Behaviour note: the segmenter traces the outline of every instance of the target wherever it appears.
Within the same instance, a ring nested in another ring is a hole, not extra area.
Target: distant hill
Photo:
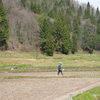
[[[93,7],[92,8],[89,2],[86,5],[80,6],[76,1],[72,0],[2,0],[5,10],[7,17],[9,28],[9,39],[7,40],[8,48],[8,49],[12,50],[27,51],[35,51],[40,50],[44,52],[52,52],[56,51],[68,54],[70,50],[73,53],[77,52],[78,50],[82,50],[87,51],[92,54],[93,50],[100,50],[100,24],[100,13],[98,7],[96,11]],[[43,26],[43,22],[46,18],[47,20],[47,25]],[[60,27],[66,27],[64,28],[60,28],[58,33],[57,32],[57,24],[59,28]],[[50,30],[48,29],[49,26],[51,30],[53,30],[48,32],[46,29]],[[45,33],[47,36],[43,37]],[[61,33],[59,35],[59,36],[56,34]],[[49,41],[48,36],[48,34],[50,39]],[[43,28],[45,27],[45,32]],[[55,44],[53,45],[51,47],[51,44]],[[62,21],[61,22],[61,23],[58,22]],[[61,36],[60,37],[60,38],[57,37]]]

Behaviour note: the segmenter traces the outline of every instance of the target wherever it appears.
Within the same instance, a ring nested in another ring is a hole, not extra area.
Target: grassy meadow
[[[98,87],[97,87],[93,89],[87,91],[82,94],[76,95],[78,96],[73,97],[73,100],[100,100],[100,86]]]
[[[66,71],[100,71],[100,53],[98,52],[97,52],[93,54],[83,53],[79,52],[81,53],[77,53],[74,55],[71,54],[67,55],[59,54],[55,54],[53,55],[55,56],[51,57],[38,53],[26,52],[22,52],[6,51],[0,51],[0,72],[13,72],[11,71],[16,72],[28,72],[37,71],[35,72],[44,71],[44,72],[51,71],[57,71],[57,64],[58,66],[59,62],[62,62],[63,67],[65,70]],[[12,69],[13,68],[15,69]]]

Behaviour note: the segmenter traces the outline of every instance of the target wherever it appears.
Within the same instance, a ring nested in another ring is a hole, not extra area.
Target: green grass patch
[[[30,64],[20,64],[16,65],[12,64],[10,65],[4,64],[6,65],[3,64],[1,65],[0,66],[0,72],[57,72],[57,66],[34,66]],[[70,66],[70,67],[63,66],[64,70],[64,72],[73,71],[100,71],[100,67],[74,67]]]
[[[91,76],[87,75],[89,76],[81,75],[66,75],[60,76],[62,75],[58,76],[40,76],[36,75],[38,76],[0,76],[0,79],[16,79],[29,78],[100,78],[100,75]],[[75,100],[77,100],[76,98]]]
[[[74,55],[70,54],[70,55],[57,54],[53,54],[55,55],[51,57],[38,53],[26,52],[20,52],[4,51],[0,51],[0,72],[31,72],[38,71],[36,72],[45,71],[43,72],[48,71],[46,72],[51,71],[57,71],[57,67],[60,61],[61,62],[63,63],[63,67],[65,70],[66,71],[100,71],[100,54],[98,53],[93,54],[81,53],[77,53]],[[11,68],[14,68],[14,70],[11,70]]]
[[[100,86],[98,87],[97,87],[93,89],[87,91],[82,94],[76,95],[78,96],[73,97],[73,100],[100,100]]]

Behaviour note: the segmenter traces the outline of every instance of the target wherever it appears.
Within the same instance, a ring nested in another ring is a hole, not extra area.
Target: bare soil
[[[100,78],[33,78],[31,79],[25,78],[23,79],[0,79],[0,100],[69,100],[68,98],[70,94],[75,95],[82,92],[97,86],[100,86]],[[48,72],[50,73],[45,72],[47,73],[40,72],[42,73],[0,73],[0,76],[19,75],[26,75],[24,76],[31,75],[29,76],[36,75],[43,75],[41,76],[48,75],[56,75],[56,73],[52,72],[53,73]],[[79,74],[76,72],[68,72],[64,74]],[[80,72],[80,74],[90,74],[90,72]],[[100,74],[99,72],[94,72],[92,73],[99,74]]]

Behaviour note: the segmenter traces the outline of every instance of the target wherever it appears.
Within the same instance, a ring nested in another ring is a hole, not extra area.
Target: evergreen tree
[[[41,49],[41,50],[47,54],[47,55],[52,56],[54,51],[54,38],[52,34],[51,27],[50,23],[48,19],[44,19],[41,23],[40,27],[41,27],[40,41]]]
[[[72,55],[73,53],[74,55],[76,51],[77,52],[78,47],[77,49],[77,37],[74,33],[74,35],[72,35],[71,48]]]
[[[5,11],[3,5],[2,0],[0,0],[0,47],[4,46],[5,45],[6,46],[7,45],[6,41],[8,38],[8,23],[6,17]]]
[[[96,23],[96,18],[94,13],[95,13],[93,8],[91,8],[91,13],[90,17],[91,23],[95,25]]]
[[[96,13],[97,18],[98,17],[100,13],[99,10],[99,8],[97,6]]]
[[[80,18],[78,17],[74,17],[73,22],[73,30],[72,28],[73,32],[73,33],[77,34],[78,37],[80,32],[79,26],[80,24]]]
[[[90,19],[90,6],[91,8],[89,1],[87,4],[87,9],[86,7],[84,18],[88,19],[89,17]]]
[[[67,25],[66,24],[63,28],[62,36],[61,43],[61,52],[64,54],[68,54],[71,47],[70,35],[69,26]]]
[[[97,21],[97,34],[100,34],[100,16]]]
[[[96,34],[94,40],[95,50],[96,50],[100,51],[100,34]]]
[[[81,5],[78,10],[78,16],[82,16],[83,13]]]
[[[82,46],[83,50],[89,49],[88,50],[88,52],[91,53],[93,53],[94,46],[94,42],[95,30],[96,30],[94,25],[92,25],[90,21],[86,21],[85,25],[82,27],[84,28],[83,30],[83,34],[82,38],[83,36],[82,41]],[[91,51],[92,49],[92,52]]]
[[[56,50],[61,52],[65,54],[69,54],[68,53],[70,49],[70,28],[68,24],[65,24],[65,23],[62,18],[63,17],[57,17],[57,18],[54,24],[54,29],[53,33],[55,38],[55,44]]]
[[[63,29],[64,26],[60,17],[58,16],[57,16],[55,21],[54,24],[53,30],[53,34],[55,38],[55,46],[57,51],[60,51],[61,47],[61,42]]]
[[[97,25],[97,34],[100,34],[100,23],[98,24]]]
[[[78,17],[74,17],[72,27],[72,46],[71,51],[74,55],[75,51],[76,53],[78,48],[77,44],[80,34],[80,27],[79,29],[80,22],[80,18]]]
[[[53,56],[54,50],[54,38],[52,34],[50,32],[46,38],[45,48],[44,46],[44,48],[47,55],[49,56]]]

